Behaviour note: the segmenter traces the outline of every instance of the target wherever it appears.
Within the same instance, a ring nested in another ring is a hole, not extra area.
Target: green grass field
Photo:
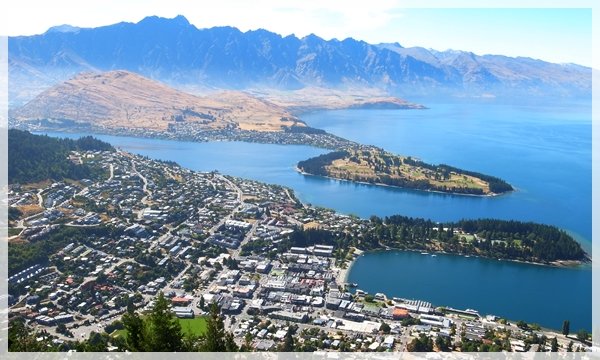
[[[206,332],[207,328],[207,321],[205,317],[196,317],[192,319],[179,319],[183,333],[188,334],[200,335]]]
[[[178,319],[184,334],[189,334],[200,335],[206,332],[207,328],[207,321],[205,317],[196,317],[192,319]],[[117,337],[121,336],[126,338],[127,332],[124,328],[120,330],[115,330],[110,336]]]

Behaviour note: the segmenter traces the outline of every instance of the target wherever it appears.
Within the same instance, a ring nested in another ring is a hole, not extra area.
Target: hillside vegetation
[[[77,164],[68,159],[71,151],[114,151],[113,147],[109,144],[96,139],[90,136],[83,137],[77,140],[55,138],[47,136],[34,135],[28,132],[14,129],[10,129],[8,133],[8,183],[29,183],[47,180],[60,180],[64,178],[75,179],[93,178],[99,175],[99,169],[95,169],[83,164]]]
[[[475,195],[492,195],[504,193],[514,190],[511,185],[500,179],[495,177],[442,164],[438,165],[431,165],[412,158],[392,154],[383,150],[374,148],[366,149],[351,149],[324,154],[298,163],[298,168],[302,171],[313,175],[326,176],[338,179],[363,182],[423,190]]]

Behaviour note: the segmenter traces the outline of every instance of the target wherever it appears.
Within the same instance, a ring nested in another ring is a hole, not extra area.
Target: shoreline
[[[551,267],[554,268],[571,269],[583,267],[592,263],[591,258],[587,257],[588,261],[574,260],[557,260],[549,263],[545,263],[512,259],[506,259],[483,256],[484,255],[466,254],[456,253],[427,249],[410,249],[388,248],[377,248],[379,249],[367,250],[363,250],[363,254],[390,251],[399,251],[414,252],[418,253],[423,252],[428,252],[430,256],[433,254],[437,255],[437,254],[457,256],[463,257],[478,258],[489,260],[513,262],[518,263],[531,265]]]
[[[364,251],[357,249],[355,249],[355,254],[357,250],[360,253],[356,256],[353,256],[353,259],[348,262],[347,265],[345,269],[341,268],[337,268],[339,269],[336,276],[336,283],[340,286],[344,287],[347,283],[348,285],[348,280],[349,274],[351,270],[359,256],[361,256],[364,252]]]
[[[502,261],[509,261],[528,264],[539,265],[561,268],[573,268],[582,266],[593,263],[590,254],[586,253],[586,260],[556,260],[548,263],[544,263],[514,259],[501,259],[474,254],[469,256],[486,258],[487,259],[494,259]],[[329,179],[354,183],[359,183],[367,185],[384,186],[388,187],[415,191],[435,193],[450,195],[480,197],[493,197],[507,194],[516,190],[511,191],[506,193],[481,195],[456,193],[430,190],[415,189],[377,183],[359,182],[351,180],[341,179],[326,176],[316,175],[304,172],[295,165],[294,169],[301,174]],[[93,134],[115,136],[120,136],[142,138],[157,139],[151,136],[146,137],[135,135],[120,134],[100,133],[95,133],[92,129],[89,133]],[[62,132],[79,134],[79,131],[69,131],[65,129],[59,130],[26,130],[33,133]],[[434,250],[426,250],[435,253],[459,255],[466,256],[462,254]],[[303,208],[307,206],[301,199],[295,196],[295,191],[290,189],[296,199]],[[404,249],[388,248],[387,250],[412,251],[423,251],[419,249]],[[187,140],[171,139],[159,139],[157,140],[165,140],[178,142]],[[354,261],[354,259],[350,264],[348,269],[340,269],[348,272]],[[342,281],[347,281],[347,274],[341,277]],[[220,140],[211,140],[201,142],[217,142]],[[372,251],[385,250],[385,248],[372,250]],[[228,140],[235,141],[248,142],[242,140]],[[281,144],[283,146],[292,144]],[[193,143],[198,141],[191,140]],[[330,209],[336,212],[338,210]]]
[[[391,185],[382,183],[372,182],[357,181],[345,179],[338,178],[330,176],[317,175],[305,172],[296,166],[295,165],[295,170],[301,174],[307,176],[311,176],[346,182],[358,184],[377,186],[422,192],[443,194],[445,195],[464,196],[482,198],[493,198],[510,194],[511,193],[516,192],[516,189],[507,192],[501,193],[491,193],[482,195],[462,193],[452,192],[447,192],[438,190],[420,189]]]

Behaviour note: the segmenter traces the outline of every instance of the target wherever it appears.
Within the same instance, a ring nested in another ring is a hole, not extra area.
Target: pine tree
[[[149,342],[147,348],[149,351],[158,352],[166,352],[181,351],[182,347],[182,341],[183,335],[179,321],[174,317],[169,309],[169,305],[163,294],[160,292],[152,311],[148,318],[149,326]]]
[[[568,320],[564,320],[562,328],[562,334],[566,336],[567,335],[569,335],[570,331],[570,321]]]
[[[209,318],[207,322],[207,329],[204,343],[202,347],[202,351],[213,352],[222,352],[226,351],[225,337],[224,324],[222,319],[219,314],[219,308],[217,304],[213,302],[210,306],[210,313]]]
[[[284,338],[284,341],[280,349],[280,351],[285,352],[293,352],[295,347],[294,344],[293,333],[292,327],[289,327]]]
[[[145,351],[145,345],[143,341],[144,337],[144,322],[138,314],[134,312],[133,307],[128,306],[128,310],[126,314],[122,317],[123,325],[127,332],[127,337],[126,342],[127,346],[130,351]]]
[[[235,342],[234,338],[232,333],[226,331],[225,336],[225,351],[230,352],[235,352],[239,351],[239,348]]]

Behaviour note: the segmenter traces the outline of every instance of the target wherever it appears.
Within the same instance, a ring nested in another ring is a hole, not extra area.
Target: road
[[[241,242],[237,249],[232,250],[230,253],[233,258],[239,257],[238,256],[243,246],[244,245],[253,237],[259,223],[258,219],[257,221],[253,223],[251,228],[247,233],[244,238]]]
[[[136,175],[141,179],[143,183],[142,190],[146,195],[141,199],[141,203],[145,205],[146,206],[148,206],[148,197],[152,197],[152,192],[148,190],[147,185],[148,187],[148,182],[146,178],[136,169],[135,162],[133,159],[131,159],[132,173]],[[143,210],[139,210],[137,213],[137,219],[141,221]]]

